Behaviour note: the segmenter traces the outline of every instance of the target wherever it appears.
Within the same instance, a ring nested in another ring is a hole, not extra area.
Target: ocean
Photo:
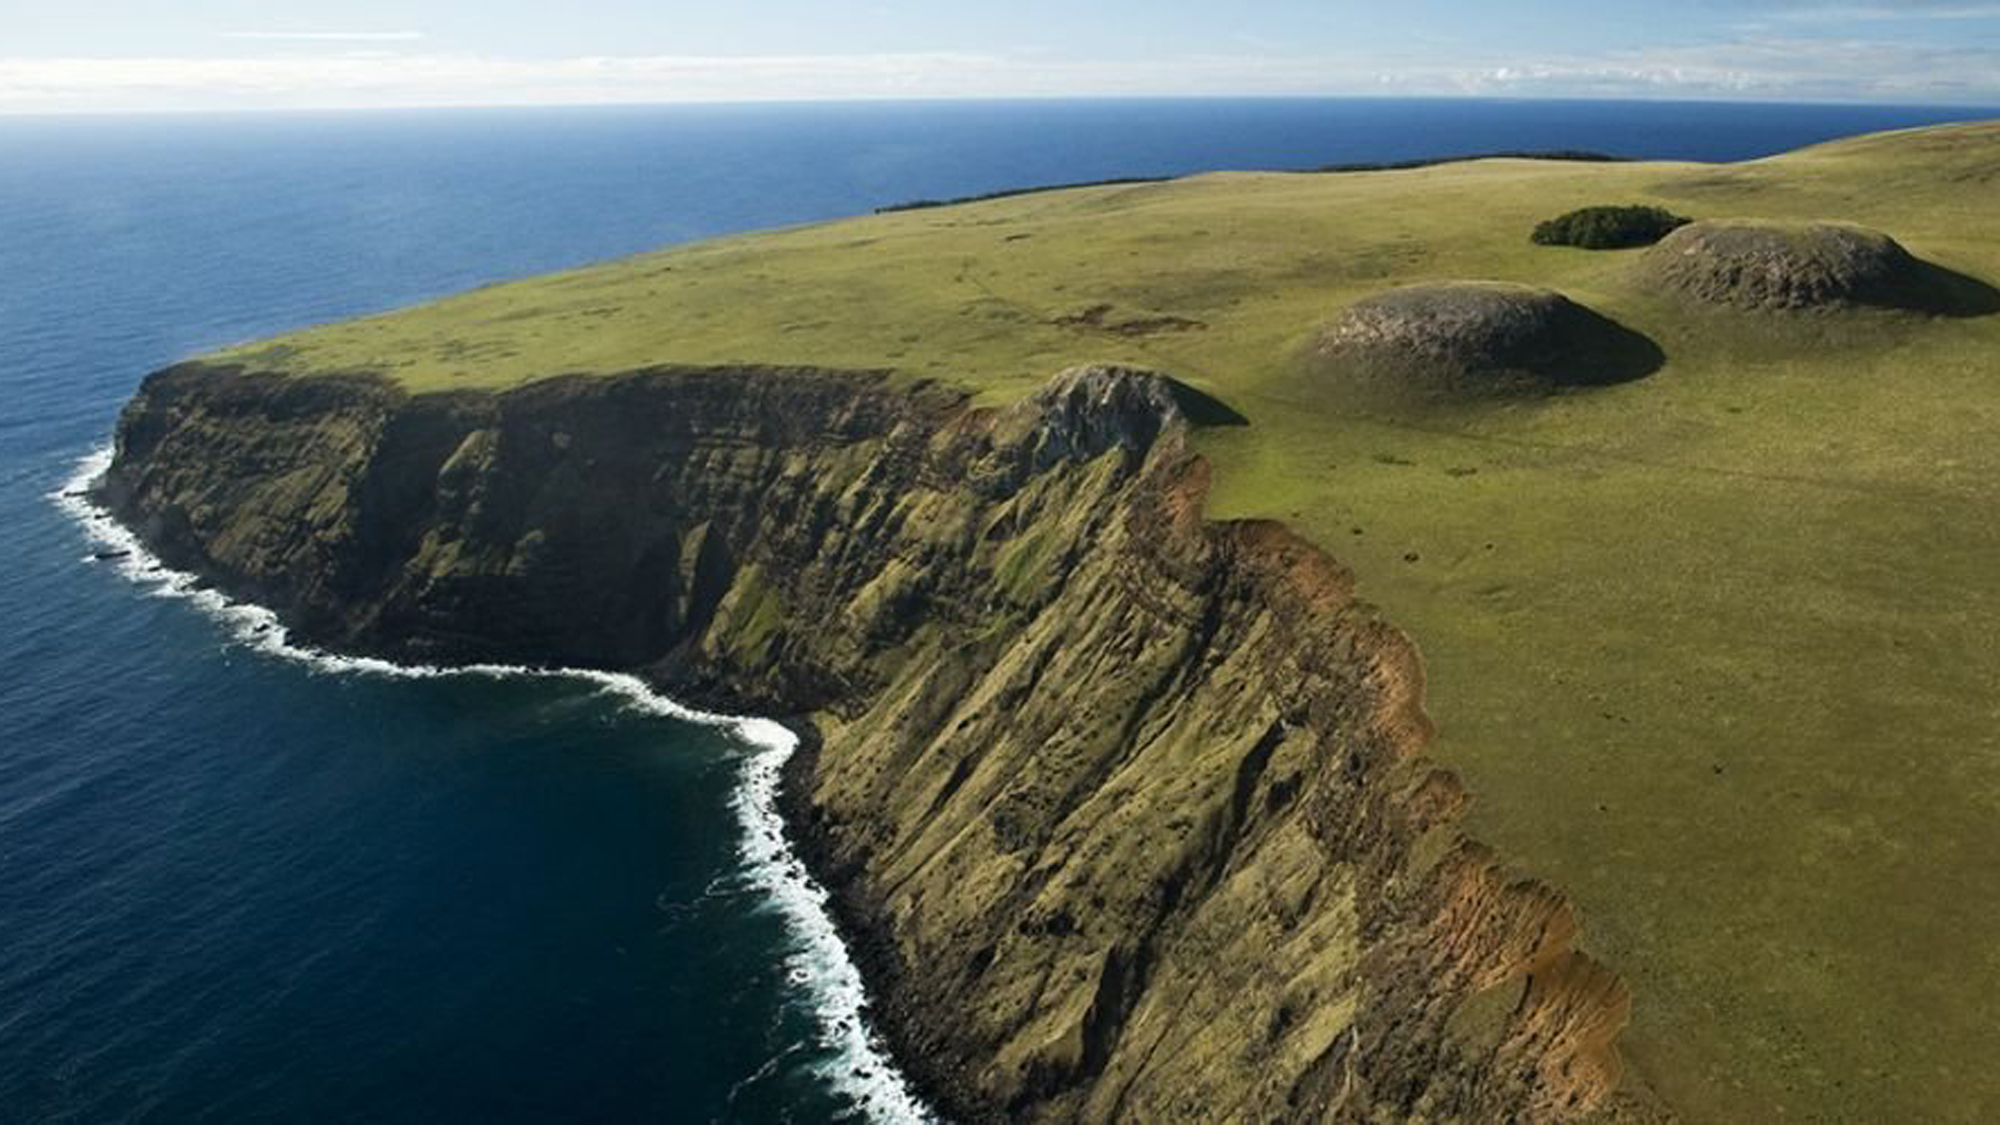
[[[1519,149],[1586,149],[1644,158],[1739,160],[1862,131],[1995,115],[1994,109],[1590,102],[1250,100],[912,103],[0,119],[0,856],[0,1121],[814,1121],[921,1118],[923,1111],[868,1039],[859,985],[769,810],[786,736],[771,724],[689,715],[620,677],[403,669],[294,651],[255,607],[233,606],[133,557],[93,559],[116,533],[66,493],[99,457],[120,406],[146,372],[206,348],[491,282],[706,236],[1039,183],[1236,168],[1291,168]]]

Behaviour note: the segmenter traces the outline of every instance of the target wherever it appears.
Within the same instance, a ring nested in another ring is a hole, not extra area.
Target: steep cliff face
[[[1187,450],[1186,390],[1143,371],[1079,368],[1011,409],[974,408],[943,387],[892,387],[881,375],[783,370],[654,370],[613,378],[552,379],[500,394],[410,396],[373,379],[297,379],[189,365],[152,376],[124,416],[104,498],[169,560],[277,609],[310,641],[410,660],[496,659],[635,669],[684,699],[811,720],[824,739],[792,778],[792,820],[819,873],[833,886],[900,1059],[950,1114],[969,1120],[1563,1119],[1597,1106],[1619,1078],[1614,1041],[1629,1005],[1623,984],[1572,948],[1573,919],[1559,894],[1504,875],[1498,860],[1456,830],[1462,790],[1424,758],[1421,668],[1409,642],[1355,601],[1347,573],[1276,524],[1204,521],[1205,465]]]

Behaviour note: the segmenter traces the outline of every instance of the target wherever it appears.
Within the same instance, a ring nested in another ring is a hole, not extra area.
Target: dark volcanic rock
[[[1306,369],[1329,389],[1365,406],[1417,406],[1542,395],[1566,388],[1607,384],[1643,376],[1658,368],[1664,357],[1651,342],[1551,289],[1501,282],[1449,282],[1398,288],[1355,303],[1322,330],[1305,352]]]
[[[1667,236],[1640,259],[1636,274],[1643,285],[1690,302],[1747,311],[1805,311],[1871,307],[1960,315],[1994,311],[1994,293],[1985,285],[1919,260],[1887,234],[1857,225],[1831,222],[1793,223],[1741,220],[1712,220],[1690,224]]]

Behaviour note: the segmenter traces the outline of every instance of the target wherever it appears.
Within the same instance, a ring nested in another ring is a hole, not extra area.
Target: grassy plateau
[[[216,357],[289,372],[379,371],[418,390],[500,387],[562,372],[612,372],[664,362],[888,367],[1010,401],[1078,361],[1125,361],[1174,374],[1240,411],[1251,424],[1200,432],[1217,473],[1211,515],[1281,518],[1355,569],[1364,594],[1417,640],[1427,659],[1438,755],[1476,794],[1471,831],[1579,902],[1587,946],[1634,986],[1635,1023],[1622,1041],[1634,1106],[1706,1121],[1980,1121],[2000,1115],[2000,317],[1986,283],[2000,283],[2000,123],[1874,135],[1738,165],[1570,163],[1501,159],[1357,174],[1214,173],[1169,182],[1084,188],[865,217],[675,248],[247,345]],[[1445,281],[1507,282],[1553,290],[1650,342],[1665,359],[1641,376],[1508,395],[1356,397],[1306,353],[1346,307],[1394,287]],[[1949,310],[1840,304],[1769,311],[1705,302],[1651,283],[1643,248],[1599,252],[1530,242],[1541,221],[1591,205],[1650,205],[1696,219],[1850,223],[1887,234],[1958,288]]]

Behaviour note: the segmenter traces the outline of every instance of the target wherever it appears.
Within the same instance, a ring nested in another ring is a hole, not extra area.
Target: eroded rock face
[[[1863,306],[1919,308],[1943,296],[1934,292],[1923,265],[1890,236],[1858,225],[1839,223],[1786,223],[1740,220],[1712,220],[1692,223],[1667,236],[1640,259],[1639,274],[1646,285],[1700,303],[1743,310],[1796,311]]]
[[[1652,372],[1663,358],[1650,342],[1553,290],[1511,283],[1468,281],[1406,286],[1357,301],[1327,325],[1307,348],[1306,366],[1329,390],[1365,405],[1425,405],[1544,395],[1564,388],[1616,383]]]
[[[825,740],[791,778],[791,820],[815,868],[834,889],[897,1055],[942,1107],[966,1121],[1568,1119],[1599,1103],[1619,1078],[1615,1038],[1629,1007],[1624,985],[1574,949],[1571,910],[1553,889],[1515,879],[1456,827],[1465,794],[1423,757],[1422,668],[1409,642],[1354,599],[1348,573],[1275,523],[1204,521],[1206,467],[1186,449],[1186,389],[1141,370],[1080,368],[1007,410],[974,409],[947,390],[892,389],[881,376],[824,372],[671,370],[546,381],[502,394],[411,396],[372,380],[300,380],[186,366],[153,376],[126,412],[104,497],[170,561],[275,607],[310,641],[408,659],[548,662],[632,669],[689,701],[770,714],[810,714]]]

